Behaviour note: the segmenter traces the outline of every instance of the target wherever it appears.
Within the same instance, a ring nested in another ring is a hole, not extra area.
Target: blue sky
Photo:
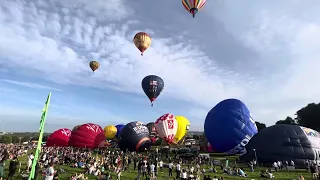
[[[304,1],[292,0],[274,1],[263,1],[245,0],[237,2],[233,0],[222,0],[208,1],[207,5],[194,19],[183,8],[180,1],[165,0],[159,1],[142,0],[138,2],[129,0],[63,0],[59,1],[47,0],[5,0],[0,6],[0,131],[37,131],[40,116],[47,94],[52,91],[52,100],[47,121],[46,131],[52,131],[59,128],[71,128],[78,124],[89,122],[105,125],[123,123],[137,120],[147,123],[168,112],[185,116],[191,121],[191,130],[202,130],[205,117],[208,111],[221,100],[228,98],[238,98],[247,104],[255,120],[271,125],[289,115],[293,115],[296,111],[310,102],[318,102],[320,95],[320,82],[314,79],[320,75],[320,50],[320,20],[317,15],[320,10],[320,2],[315,0]],[[141,81],[143,77],[150,74],[160,75],[165,80],[165,88],[152,109],[141,88]],[[152,44],[142,58],[132,42],[133,34],[143,30],[152,36]],[[98,60],[102,66],[95,74],[91,73],[87,63],[94,59]]]

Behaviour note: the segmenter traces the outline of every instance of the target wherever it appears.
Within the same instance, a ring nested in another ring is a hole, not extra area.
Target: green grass
[[[244,167],[245,172],[248,174],[248,178],[243,178],[235,176],[233,176],[223,175],[220,169],[220,167],[217,167],[218,172],[216,173],[208,173],[211,177],[215,176],[219,177],[223,177],[227,180],[243,180],[260,179],[259,172],[263,170],[263,171],[267,168],[261,168],[254,170],[257,172],[250,172],[248,168]],[[309,173],[305,170],[293,170],[295,171],[290,171],[274,172],[275,179],[286,180],[298,179],[298,176],[303,175],[305,179],[312,179],[311,174]],[[55,166],[55,169],[59,170],[59,168],[62,168],[67,172],[59,175],[59,179],[64,180],[69,180],[70,176],[74,174],[79,173],[84,171],[84,169],[77,168],[73,168],[68,166]],[[133,180],[135,179],[137,175],[137,171],[133,171],[133,165],[131,165],[128,172],[123,172],[121,178],[123,180]],[[159,173],[158,176],[158,180],[170,180],[174,178],[169,178],[167,169],[165,169],[163,173]],[[21,170],[25,171],[27,164],[27,156],[21,156],[23,157],[19,157],[19,161],[20,161],[22,165]],[[216,159],[223,159],[227,158],[231,161],[232,161],[237,157],[235,156],[221,156],[217,154],[213,154],[212,156]],[[14,178],[14,180],[21,180],[23,179],[17,172]],[[98,178],[94,176],[85,175],[91,180],[97,180]],[[8,170],[9,162],[7,162],[5,168],[5,173],[7,176]],[[116,180],[116,174],[112,172],[111,171],[112,178]],[[42,179],[40,174],[37,179]],[[174,171],[173,175],[177,174]]]

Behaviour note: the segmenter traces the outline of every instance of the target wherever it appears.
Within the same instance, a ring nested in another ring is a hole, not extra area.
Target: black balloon
[[[133,152],[133,151],[140,152],[144,151],[145,149],[149,149],[151,145],[151,141],[149,137],[149,131],[148,129],[143,123],[139,122],[131,122],[126,125],[125,125],[120,133],[118,144],[119,142],[119,147],[122,151],[126,151],[127,150]]]
[[[162,78],[158,76],[154,75],[147,75],[142,81],[141,85],[144,92],[147,96],[151,102],[151,103],[156,100],[156,99],[160,94],[162,91],[164,87],[164,82]]]
[[[246,146],[247,153],[241,157],[242,160],[247,161],[253,161],[256,157],[258,162],[267,163],[272,163],[276,161],[287,161],[290,163],[291,159],[294,161],[295,165],[304,166],[305,160],[319,160],[320,146],[320,137],[318,132],[311,129],[295,125],[279,124],[264,129],[262,130],[252,138]]]
[[[149,131],[150,135],[151,136],[155,136],[156,134],[156,130],[154,124],[156,123],[153,122],[151,122],[146,125]]]

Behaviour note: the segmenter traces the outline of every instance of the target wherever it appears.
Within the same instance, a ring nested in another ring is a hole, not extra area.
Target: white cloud
[[[62,84],[90,86],[102,88],[111,88],[120,91],[142,94],[140,84],[143,77],[149,74],[155,74],[161,76],[165,82],[164,96],[191,102],[190,109],[196,108],[190,111],[191,116],[205,117],[203,109],[207,110],[224,98],[239,98],[248,103],[256,120],[273,120],[285,112],[291,112],[292,106],[288,108],[288,102],[295,102],[294,107],[300,107],[320,96],[319,82],[310,82],[320,71],[315,70],[319,65],[319,51],[315,48],[320,46],[317,33],[319,24],[298,20],[287,15],[288,11],[283,12],[283,14],[272,15],[272,9],[266,9],[257,14],[254,22],[246,23],[255,23],[247,33],[242,35],[242,39],[247,46],[252,48],[263,57],[270,55],[276,56],[276,53],[289,53],[285,56],[291,58],[292,63],[287,70],[283,70],[264,79],[249,77],[222,67],[211,57],[194,44],[187,41],[183,34],[179,34],[176,38],[161,37],[151,31],[153,38],[152,45],[142,58],[133,44],[132,39],[135,32],[150,29],[147,23],[143,23],[133,16],[134,12],[120,0],[97,0],[93,3],[83,0],[39,1],[8,0],[0,4],[0,65],[13,67],[17,70],[27,71],[29,76],[35,76]],[[100,61],[101,67],[96,73],[92,74],[87,66],[91,59],[96,59]],[[279,55],[278,63],[282,61],[283,56]],[[254,63],[258,63],[260,59],[256,59]],[[186,26],[184,30],[188,31]]]
[[[61,89],[53,88],[55,87],[46,86],[38,84],[27,82],[16,81],[12,80],[4,79],[0,79],[0,82],[3,82],[12,84],[26,87],[36,89],[51,90],[58,91],[62,91]]]

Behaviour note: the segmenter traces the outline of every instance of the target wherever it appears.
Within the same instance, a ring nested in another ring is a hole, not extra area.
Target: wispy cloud
[[[140,84],[143,77],[149,74],[161,75],[165,82],[165,89],[163,96],[180,101],[187,101],[186,106],[190,108],[190,114],[201,119],[206,111],[224,98],[239,98],[246,102],[257,120],[272,122],[276,121],[279,115],[293,111],[293,107],[301,107],[310,102],[320,98],[320,82],[313,80],[320,73],[319,68],[320,26],[317,14],[320,9],[320,2],[312,0],[312,7],[303,2],[285,0],[276,6],[272,2],[248,1],[236,2],[229,0],[210,2],[200,18],[192,19],[183,9],[179,3],[166,0],[151,3],[147,0],[141,0],[141,4],[126,2],[119,0],[98,0],[94,3],[82,0],[64,0],[60,1],[42,0],[5,0],[0,5],[0,63],[2,67],[26,72],[28,76],[40,78],[60,84],[75,85],[112,89],[123,93],[127,92],[142,95]],[[142,58],[132,42],[133,35],[139,31],[145,31],[149,29],[153,39],[151,47],[146,52]],[[87,63],[93,59],[100,61],[101,67],[95,74],[91,73]],[[40,89],[47,87],[23,82],[7,82]],[[168,7],[172,12],[157,14],[159,7]],[[247,57],[246,51],[254,52]],[[139,6],[148,5],[148,8]],[[231,44],[237,40],[237,44]]]
[[[61,89],[53,88],[55,87],[46,86],[34,83],[27,82],[17,81],[5,79],[0,79],[1,82],[3,82],[12,84],[26,87],[36,89],[51,90],[58,91],[62,91]]]

